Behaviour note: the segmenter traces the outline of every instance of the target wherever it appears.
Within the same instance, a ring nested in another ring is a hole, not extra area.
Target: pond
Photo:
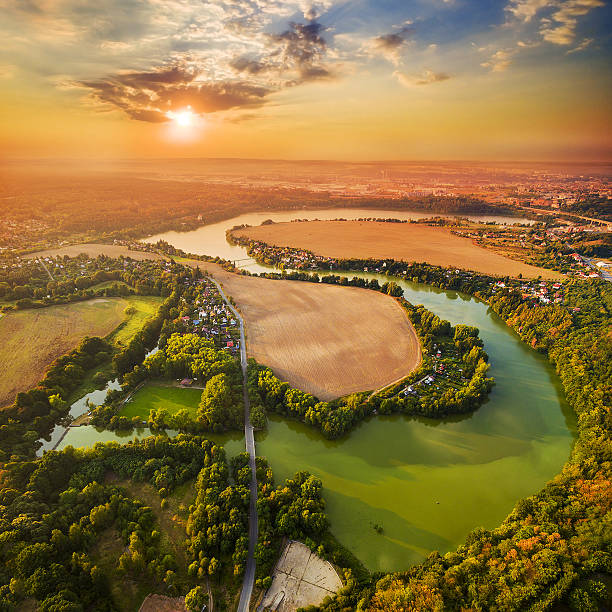
[[[125,443],[132,440],[145,438],[156,434],[148,428],[138,428],[128,431],[113,431],[97,428],[91,425],[71,427],[59,443],[56,449],[60,450],[70,445],[77,447],[92,447],[98,442],[113,442]],[[228,458],[237,455],[245,450],[244,435],[240,432],[233,432],[228,434],[206,434],[207,438],[224,447]],[[177,435],[177,431],[168,430],[164,433],[170,437]]]
[[[492,528],[499,524],[519,499],[536,492],[557,473],[570,454],[576,422],[563,397],[558,378],[548,361],[521,342],[517,335],[498,318],[486,304],[468,296],[399,280],[407,299],[415,304],[422,304],[453,324],[462,323],[479,326],[492,365],[490,373],[497,381],[488,401],[472,415],[442,421],[401,417],[373,417],[340,440],[328,441],[314,430],[298,423],[271,417],[268,430],[257,435],[257,453],[268,458],[278,483],[299,470],[308,470],[322,478],[333,534],[371,570],[390,571],[403,569],[427,556],[433,549],[443,552],[455,549],[476,526]],[[188,252],[238,259],[248,258],[244,248],[226,244],[225,230],[242,223],[257,224],[268,218],[279,221],[295,218],[318,218],[401,217],[399,211],[335,210],[248,214],[190,232],[170,232],[148,238],[148,243],[163,239]],[[113,433],[73,427],[61,444],[88,445]],[[242,437],[229,439],[228,455],[241,451]],[[389,280],[385,275],[347,272],[346,275]],[[266,269],[249,262],[245,267],[254,272]],[[406,214],[417,218],[427,216],[419,212]],[[373,525],[381,525],[383,532],[378,534]],[[508,218],[509,224],[523,220]]]

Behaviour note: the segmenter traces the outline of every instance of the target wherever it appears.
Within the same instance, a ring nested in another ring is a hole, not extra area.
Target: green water
[[[152,435],[150,429],[146,428],[139,428],[127,432],[123,431],[111,431],[97,428],[88,424],[87,426],[71,427],[58,446],[56,450],[60,450],[70,445],[76,447],[92,447],[98,442],[104,443],[113,441],[123,444],[135,439],[142,439]],[[212,441],[224,447],[228,458],[236,455],[245,450],[244,435],[240,432],[234,432],[225,434],[206,434],[206,437]],[[167,431],[167,435],[173,437],[177,433],[173,431]]]
[[[453,324],[462,323],[479,326],[492,366],[490,372],[497,381],[488,401],[472,415],[443,421],[380,416],[363,423],[342,440],[328,442],[314,430],[299,423],[270,419],[268,431],[257,436],[257,453],[268,458],[278,482],[299,470],[308,470],[321,477],[333,534],[372,570],[397,571],[422,560],[432,549],[444,552],[457,548],[474,527],[497,527],[519,499],[536,492],[558,472],[569,455],[575,428],[574,418],[564,400],[558,379],[547,360],[530,349],[483,303],[455,292],[402,282],[406,298],[415,304],[421,303]],[[225,230],[240,223],[257,221],[244,216],[186,233],[172,233],[148,239],[154,242],[160,237],[187,251],[239,259],[247,256],[244,248],[226,245]],[[100,440],[119,439],[113,432],[99,432],[92,427],[72,428],[60,445],[89,446]],[[240,436],[217,438],[231,456],[244,450],[244,438]],[[347,272],[347,276],[360,276],[388,280],[385,276]],[[285,220],[282,213],[265,213],[265,218]],[[244,267],[255,272],[266,270],[254,263]],[[372,525],[381,524],[385,533],[377,534]],[[343,211],[343,215],[368,216],[354,211]],[[399,215],[378,211],[388,217]]]
[[[415,303],[422,303],[454,324],[460,322],[479,326],[492,364],[491,374],[497,380],[488,402],[472,415],[443,421],[401,417],[373,417],[340,441],[327,441],[312,429],[300,423],[271,418],[268,431],[258,436],[257,454],[267,457],[278,481],[291,475],[297,470],[308,470],[322,478],[332,532],[371,570],[400,570],[420,561],[433,550],[444,552],[455,549],[474,527],[494,528],[511,511],[518,499],[536,492],[557,472],[568,457],[573,439],[574,421],[564,400],[555,374],[546,360],[520,342],[517,336],[484,304],[466,296],[403,282],[406,298]],[[373,528],[374,524],[382,525],[385,533],[379,534]]]

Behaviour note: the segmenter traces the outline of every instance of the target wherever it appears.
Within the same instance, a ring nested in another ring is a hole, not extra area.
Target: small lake
[[[422,560],[433,550],[444,552],[455,549],[475,527],[494,528],[513,508],[517,500],[540,490],[560,469],[569,456],[574,437],[575,419],[564,400],[558,377],[546,359],[527,347],[485,304],[469,296],[399,280],[408,301],[424,305],[453,324],[462,323],[479,326],[492,364],[490,372],[497,382],[487,402],[472,415],[441,421],[396,416],[371,418],[341,440],[327,441],[316,431],[300,423],[271,418],[268,430],[257,435],[257,453],[270,461],[277,483],[301,470],[308,470],[322,478],[332,532],[371,570],[398,571]],[[427,214],[396,211],[333,210],[252,213],[185,233],[169,232],[148,238],[147,243],[162,239],[187,252],[237,259],[248,258],[244,248],[226,244],[225,230],[240,224],[256,225],[269,218],[279,222],[299,218],[424,218]],[[99,440],[120,439],[115,434],[83,427],[71,429],[59,445],[90,445]],[[226,439],[230,456],[244,449],[241,435]],[[348,272],[347,275],[388,280],[384,275]],[[244,267],[254,272],[270,269],[248,262]],[[374,523],[383,526],[382,535],[373,530]],[[525,220],[506,218],[508,224]],[[501,218],[478,218],[502,222]]]
[[[138,428],[128,431],[111,431],[97,428],[91,425],[76,427],[71,427],[56,448],[60,450],[70,445],[77,447],[92,447],[98,442],[114,442],[125,443],[132,440],[145,438],[154,435],[158,435],[158,432],[153,432],[148,428]],[[227,434],[206,434],[207,438],[224,447],[228,458],[237,455],[245,450],[244,433],[236,432]],[[177,431],[168,430],[164,433],[170,437],[177,435]]]

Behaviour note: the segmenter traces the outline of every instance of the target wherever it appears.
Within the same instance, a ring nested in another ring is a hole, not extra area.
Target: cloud
[[[252,77],[266,75],[271,79],[276,78],[276,85],[282,87],[292,86],[304,82],[316,80],[333,78],[335,73],[325,62],[328,46],[323,34],[325,28],[315,20],[305,23],[290,22],[289,28],[278,34],[267,34],[264,43],[264,48],[258,56],[241,55],[233,59],[230,63],[231,67],[238,73],[246,74]]]
[[[430,84],[442,82],[450,79],[451,77],[448,73],[442,72],[437,72],[427,69],[417,75],[409,75],[404,72],[396,71],[392,74],[400,83],[406,87],[429,85]]]
[[[506,7],[506,11],[519,20],[525,22],[529,22],[538,14],[547,9],[546,14],[540,17],[539,32],[543,40],[558,45],[568,45],[575,41],[578,18],[588,14],[592,9],[605,6],[605,2],[601,0],[511,0]]]
[[[578,18],[587,14],[593,9],[605,6],[605,3],[601,0],[568,0],[558,5],[558,7],[551,15],[550,19],[542,19],[540,32],[544,40],[559,45],[569,45],[575,40]]]
[[[488,61],[481,63],[481,67],[489,68],[491,72],[503,72],[511,65],[513,56],[516,54],[516,50],[502,49],[504,50],[499,50],[492,55]]]
[[[236,109],[261,107],[271,90],[243,82],[210,82],[198,80],[199,76],[180,66],[165,67],[153,72],[132,72],[113,75],[100,80],[84,81],[77,84],[89,91],[91,97],[106,108],[113,107],[121,110],[132,119],[149,122],[163,122],[168,120],[166,114],[190,106],[195,113],[200,114]]]
[[[397,31],[377,36],[369,40],[364,47],[365,51],[370,55],[381,55],[397,67],[400,64],[403,50],[404,51],[409,35],[414,31],[413,27],[410,23],[406,23]]]
[[[315,21],[305,24],[290,22],[290,27],[282,33],[277,35],[270,35],[270,39],[278,46],[274,53],[276,55],[280,54],[285,67],[306,66],[311,65],[320,59],[326,50],[327,44],[322,35],[324,29],[322,25]]]
[[[506,6],[506,10],[516,18],[525,22],[531,21],[538,11],[553,4],[551,0],[510,0],[509,4]]]
[[[575,47],[567,51],[566,54],[567,55],[582,51],[583,50],[590,46],[594,40],[593,38],[585,38],[582,42]]]

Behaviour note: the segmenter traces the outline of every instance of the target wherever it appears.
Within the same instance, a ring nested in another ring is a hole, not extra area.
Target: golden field
[[[310,221],[304,222],[278,223],[236,230],[235,235],[243,236],[277,246],[310,250],[318,255],[335,258],[392,259],[410,262],[425,262],[433,265],[471,270],[492,275],[531,278],[557,279],[563,277],[560,273],[513,260],[476,245],[470,239],[453,235],[449,229],[421,224],[350,221]]]

